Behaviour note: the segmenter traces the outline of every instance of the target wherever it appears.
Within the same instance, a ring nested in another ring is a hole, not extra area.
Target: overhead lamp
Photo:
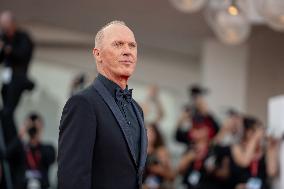
[[[244,11],[238,6],[237,5],[237,1],[231,1],[230,3],[226,2],[222,5],[218,6],[209,7],[207,10],[207,20],[213,31],[219,40],[226,44],[234,45],[242,43],[247,39],[249,35],[251,30],[251,26],[249,21]],[[210,2],[209,5],[207,6],[210,6]]]
[[[227,9],[228,13],[233,16],[235,16],[239,14],[239,9],[237,5],[235,0],[233,0]]]
[[[187,13],[191,13],[199,11],[204,6],[207,1],[208,0],[170,0],[170,1],[173,5],[174,7],[180,11]]]
[[[266,22],[268,26],[269,26],[273,29],[277,30],[278,31],[284,31],[284,0],[259,0],[258,5],[258,9],[260,14],[262,15]]]

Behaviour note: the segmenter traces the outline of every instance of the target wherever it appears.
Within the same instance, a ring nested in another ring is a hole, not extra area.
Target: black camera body
[[[37,135],[38,131],[37,126],[36,128],[35,123],[33,123],[29,128],[27,132],[28,132],[29,137],[32,139]]]

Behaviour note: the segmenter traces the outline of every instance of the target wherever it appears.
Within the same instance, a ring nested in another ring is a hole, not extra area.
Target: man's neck
[[[39,140],[35,138],[31,139],[29,143],[33,146],[37,146],[39,144]]]
[[[116,76],[113,74],[108,73],[104,72],[100,72],[100,74],[101,74],[105,77],[112,81],[118,85],[123,89],[125,89],[127,85],[128,79],[130,77],[120,76]]]
[[[10,38],[11,38],[15,35],[16,31],[16,28],[14,27],[12,28],[11,28],[7,31],[6,32],[6,36]]]

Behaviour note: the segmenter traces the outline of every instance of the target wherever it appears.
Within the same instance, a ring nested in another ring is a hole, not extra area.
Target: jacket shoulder
[[[95,96],[96,97],[97,96],[97,92],[96,91],[92,85],[89,85],[89,86],[85,88],[80,91],[79,91],[71,96],[69,99],[83,99],[88,101],[89,102],[93,100]]]

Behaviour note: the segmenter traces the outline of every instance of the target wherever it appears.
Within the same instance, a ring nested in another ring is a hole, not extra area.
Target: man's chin
[[[123,78],[124,77],[131,77],[134,71],[132,70],[127,71],[129,70],[125,71],[122,73]]]
[[[133,75],[129,73],[125,73],[121,75],[121,77],[129,79],[127,78],[129,78]]]

